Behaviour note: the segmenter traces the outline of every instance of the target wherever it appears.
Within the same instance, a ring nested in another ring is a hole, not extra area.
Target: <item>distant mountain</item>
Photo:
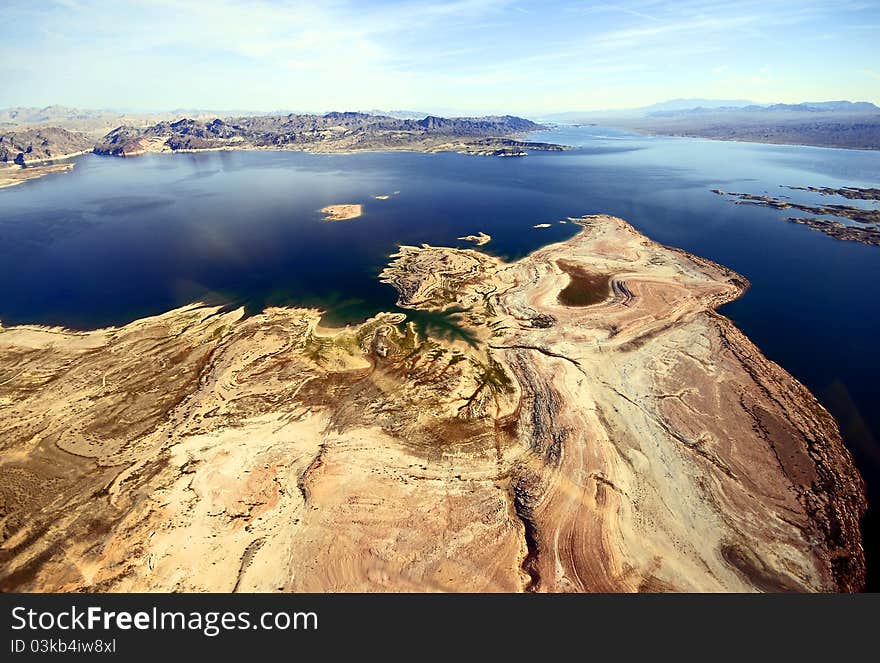
[[[666,111],[685,110],[699,108],[709,109],[720,108],[733,108],[744,107],[754,105],[753,101],[738,99],[740,100],[727,100],[692,98],[681,98],[660,102],[636,109],[648,113],[656,111]]]
[[[734,114],[738,113],[761,114],[771,113],[777,115],[788,113],[834,113],[867,114],[880,112],[880,108],[869,102],[836,101],[818,102],[806,102],[795,104],[759,104],[746,100],[719,100],[695,98],[669,100],[637,108],[594,111],[568,111],[544,115],[540,119],[544,121],[577,124],[598,122],[608,124],[606,120],[622,118],[709,116],[716,114]]]
[[[21,125],[30,124],[40,124],[53,123],[58,124],[64,121],[78,121],[106,114],[108,111],[96,110],[86,110],[57,105],[42,107],[13,107],[0,109],[0,125],[7,124]]]
[[[364,112],[371,115],[383,117],[391,117],[399,119],[420,119],[430,115],[429,113],[417,111],[405,110],[391,110],[387,111],[376,109],[362,112]]]
[[[596,118],[621,117],[642,117],[650,114],[686,111],[697,109],[739,108],[755,104],[748,100],[726,100],[695,98],[681,98],[664,101],[641,107],[592,111],[566,111],[543,115],[538,119],[549,122],[573,124],[590,123],[594,122]]]
[[[59,127],[88,134],[94,139],[100,138],[113,128],[123,125],[146,126],[165,120],[169,121],[182,117],[200,118],[234,114],[243,116],[251,113],[240,112],[179,109],[159,112],[141,111],[126,109],[84,109],[58,105],[42,107],[18,107],[0,108],[0,131],[50,127]]]
[[[871,102],[828,101],[826,102],[805,102],[796,104],[792,104],[750,105],[741,110],[751,112],[759,112],[763,111],[776,112],[782,111],[805,112],[825,112],[872,113],[880,112],[880,108]]]
[[[870,102],[829,101],[792,104],[747,105],[739,107],[723,106],[714,108],[698,107],[687,109],[654,110],[649,112],[624,114],[592,114],[581,121],[652,134],[697,137],[714,139],[785,144],[795,144],[856,149],[880,149],[880,108]]]
[[[674,108],[653,110],[645,114],[649,117],[676,117],[680,116],[736,114],[740,113],[770,116],[779,116],[785,114],[825,114],[830,113],[854,115],[875,113],[880,112],[880,108],[869,102],[831,101],[827,102],[805,102],[797,104],[784,104],[780,103],[765,105],[751,104],[744,106],[721,106],[711,107],[699,106],[691,108]]]

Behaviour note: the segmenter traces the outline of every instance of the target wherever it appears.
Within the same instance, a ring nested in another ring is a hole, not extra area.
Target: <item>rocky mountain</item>
[[[373,115],[379,116],[392,117],[400,119],[420,119],[431,113],[403,109],[399,110],[390,110],[372,109],[363,112]]]
[[[29,164],[43,162],[83,153],[91,150],[94,142],[85,134],[56,127],[47,127],[38,129],[30,129],[0,134],[0,164],[9,165],[16,164],[22,166]]]
[[[542,128],[532,121],[512,116],[445,118],[430,116],[417,120],[374,115],[358,112],[331,112],[322,115],[296,114],[265,116],[246,116],[224,119],[216,118],[211,120],[183,119],[172,122],[163,121],[148,127],[121,126],[108,133],[95,148],[95,153],[119,156],[128,156],[144,152],[237,148],[284,148],[332,151],[366,149],[430,149],[438,143],[454,138],[468,138],[505,137]]]

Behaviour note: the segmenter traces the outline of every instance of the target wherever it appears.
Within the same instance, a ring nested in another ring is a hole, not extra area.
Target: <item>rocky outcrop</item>
[[[854,591],[865,581],[858,521],[865,507],[862,483],[833,419],[810,393],[713,309],[743,293],[748,284],[741,276],[709,261],[653,243],[618,218],[597,216],[573,219],[585,227],[579,235],[510,264],[470,248],[402,247],[383,274],[407,308],[456,310],[461,339],[422,338],[401,314],[381,315],[351,329],[321,330],[317,310],[270,309],[256,316],[198,304],[116,328],[86,332],[33,327],[0,328],[0,589],[36,591]],[[559,299],[574,278],[599,283],[589,275],[603,275],[595,297]]]
[[[24,166],[48,162],[82,154],[92,150],[93,141],[84,134],[55,127],[44,127],[46,128],[21,130],[0,134],[0,164]]]
[[[787,221],[806,226],[839,240],[854,241],[869,245],[880,246],[880,209],[867,209],[850,205],[831,204],[813,205],[798,203],[785,196],[779,197],[745,193],[725,192],[719,189],[712,189],[713,193],[734,199],[735,203],[768,207],[780,210],[795,209],[812,214],[834,216],[865,225],[861,227],[836,220],[811,217],[787,217]],[[880,195],[880,190],[871,188],[863,189],[852,187],[836,189],[825,187],[785,187],[790,189],[810,191],[824,196],[836,195],[855,200],[876,200]]]

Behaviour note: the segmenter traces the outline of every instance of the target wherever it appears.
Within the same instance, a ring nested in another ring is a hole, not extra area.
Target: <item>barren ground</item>
[[[865,574],[857,519],[864,510],[863,485],[832,419],[812,395],[713,309],[744,292],[745,279],[717,264],[653,243],[618,218],[596,216],[573,220],[585,226],[581,234],[509,265],[473,249],[402,247],[383,274],[408,308],[465,307],[460,323],[475,332],[476,345],[420,337],[396,315],[382,315],[347,330],[321,330],[317,310],[271,308],[256,317],[195,304],[121,327],[82,333],[39,327],[0,328],[0,585],[6,591],[817,591],[860,589]],[[590,297],[560,300],[574,278]]]

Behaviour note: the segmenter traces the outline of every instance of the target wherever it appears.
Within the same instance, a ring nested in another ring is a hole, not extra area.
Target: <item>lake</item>
[[[799,202],[849,202],[780,186],[880,186],[880,153],[642,136],[596,127],[565,127],[528,137],[576,146],[575,150],[504,159],[453,154],[381,153],[321,155],[292,152],[214,152],[117,158],[84,155],[71,173],[50,176],[0,191],[0,319],[4,324],[41,323],[84,329],[121,324],[196,300],[245,305],[251,311],[285,303],[325,308],[329,325],[355,322],[381,310],[395,310],[396,291],[376,278],[399,244],[473,245],[455,238],[483,231],[493,237],[483,250],[508,259],[520,257],[547,243],[571,237],[578,227],[557,221],[593,212],[621,216],[652,238],[717,261],[745,275],[753,285],[743,298],[722,309],[763,351],[807,385],[834,414],[868,484],[870,503],[880,505],[880,408],[877,403],[880,358],[875,337],[880,325],[880,248],[840,241],[783,220],[792,212],[734,203],[709,189],[788,196]],[[880,518],[873,508],[864,522],[870,589],[880,586]],[[325,222],[318,209],[339,203],[363,203],[364,215],[356,220]],[[442,316],[421,315],[418,323],[439,333],[457,333]]]

